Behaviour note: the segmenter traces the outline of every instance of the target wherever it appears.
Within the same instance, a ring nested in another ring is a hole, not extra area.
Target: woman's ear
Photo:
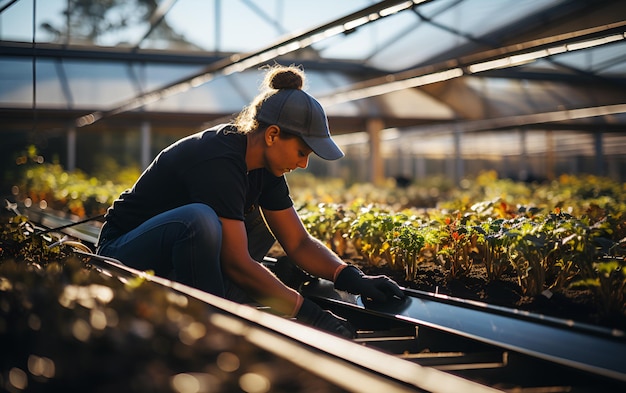
[[[268,146],[274,143],[279,136],[280,134],[280,128],[276,125],[271,125],[266,128],[265,133],[265,139],[266,143]]]

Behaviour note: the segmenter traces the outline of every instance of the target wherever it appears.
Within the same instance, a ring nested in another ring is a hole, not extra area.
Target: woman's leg
[[[99,254],[115,258],[127,265],[140,270],[153,270],[159,276],[171,278],[182,283],[219,296],[225,296],[225,289],[220,262],[222,235],[220,221],[213,209],[203,204],[189,204],[160,214],[150,219],[131,231],[117,238],[105,242],[98,250]]]

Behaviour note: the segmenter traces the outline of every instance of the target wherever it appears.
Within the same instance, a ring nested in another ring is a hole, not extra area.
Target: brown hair
[[[305,82],[305,75],[303,70],[299,67],[294,65],[284,66],[278,65],[264,67],[266,73],[263,81],[260,87],[261,92],[253,99],[251,103],[240,112],[233,122],[237,129],[242,133],[248,133],[258,128],[257,114],[264,101],[269,97],[283,89],[303,89]]]

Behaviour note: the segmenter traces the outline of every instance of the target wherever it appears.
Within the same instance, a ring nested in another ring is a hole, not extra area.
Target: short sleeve
[[[293,202],[290,196],[288,185],[284,176],[276,177],[268,173],[267,179],[264,183],[259,199],[259,205],[263,208],[269,210],[282,210],[293,206]]]

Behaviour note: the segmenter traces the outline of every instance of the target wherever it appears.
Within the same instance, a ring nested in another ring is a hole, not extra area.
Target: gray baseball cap
[[[327,160],[335,160],[343,157],[344,153],[336,144],[331,137],[325,112],[320,103],[313,97],[304,91],[297,89],[281,89],[263,102],[257,114],[257,120],[264,123],[277,125],[286,132],[300,136],[316,155]]]

